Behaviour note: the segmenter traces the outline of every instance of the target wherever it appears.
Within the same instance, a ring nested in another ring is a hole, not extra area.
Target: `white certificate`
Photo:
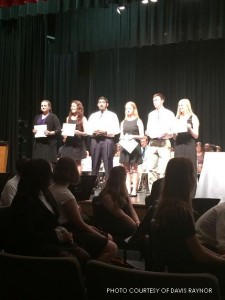
[[[35,138],[46,137],[45,131],[47,130],[47,125],[45,124],[43,125],[34,125],[34,129],[38,130],[37,131],[35,135]]]
[[[174,131],[173,129],[174,133],[178,133],[187,132],[187,121],[185,120],[177,119],[175,122]]]
[[[76,127],[76,124],[64,123],[63,122],[62,135],[69,136],[74,136]]]
[[[136,147],[137,147],[138,143],[137,141],[133,139],[129,140],[125,139],[123,139],[119,141],[119,143],[124,149],[130,153],[132,153]]]

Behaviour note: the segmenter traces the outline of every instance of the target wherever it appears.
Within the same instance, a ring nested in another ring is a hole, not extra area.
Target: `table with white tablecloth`
[[[204,161],[203,166],[200,177],[198,182],[196,194],[195,198],[217,198],[221,199],[221,202],[225,202],[225,152],[206,152],[204,157]]]

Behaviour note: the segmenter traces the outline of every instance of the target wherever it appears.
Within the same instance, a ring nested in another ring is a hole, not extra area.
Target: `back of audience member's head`
[[[163,182],[163,178],[160,178],[153,182],[151,191],[150,195],[146,196],[145,199],[145,204],[146,208],[150,207],[151,206],[155,206],[157,203],[160,197]]]
[[[194,172],[194,167],[192,162],[189,158],[181,157],[175,157],[168,162],[165,173],[162,190],[162,198],[179,198],[182,200],[186,200],[190,199],[190,193],[192,190],[194,186],[195,181]]]
[[[179,211],[188,211],[192,214],[191,196],[190,195],[195,183],[194,168],[192,161],[188,158],[182,157],[177,157],[170,160],[167,165],[165,175],[163,182],[161,196],[159,201],[157,210],[156,217],[160,223],[166,223],[167,215],[171,213],[176,215]]]
[[[72,158],[68,157],[61,157],[57,162],[54,169],[53,179],[55,183],[60,184],[70,184],[74,185],[78,184],[80,180],[80,176],[78,171],[76,163]]]
[[[117,196],[121,195],[125,197],[128,197],[128,194],[126,186],[126,171],[124,167],[122,166],[115,166],[110,170],[108,179],[107,180],[105,186],[102,191],[101,194],[102,195],[106,194],[110,194],[114,197],[119,197]]]
[[[22,192],[34,193],[38,193],[39,191],[44,190],[49,186],[52,175],[51,167],[49,163],[49,162],[44,159],[31,159],[25,164],[20,180],[18,184],[17,193]]]
[[[20,177],[24,169],[25,165],[28,161],[30,159],[23,157],[19,157],[17,160],[15,165],[17,174],[18,174]]]

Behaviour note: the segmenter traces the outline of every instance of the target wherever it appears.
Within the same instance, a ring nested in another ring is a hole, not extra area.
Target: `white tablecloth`
[[[196,196],[194,197],[199,198],[217,198],[221,199],[221,202],[225,202],[225,152],[206,152],[204,157],[204,161],[202,170],[197,187]]]

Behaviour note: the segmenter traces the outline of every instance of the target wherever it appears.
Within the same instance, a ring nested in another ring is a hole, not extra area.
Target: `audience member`
[[[197,162],[197,174],[200,175],[202,170],[204,159],[204,149],[201,142],[196,142],[196,146]]]
[[[148,144],[149,141],[147,136],[144,136],[144,138],[140,140],[141,146],[142,160],[142,164],[138,165],[138,191],[144,190],[148,190],[148,175],[150,168],[150,164],[151,150]],[[145,181],[144,179],[142,175],[143,175],[144,172],[146,174]]]
[[[163,179],[164,178],[160,178],[153,182],[151,193],[151,194],[146,196],[145,199],[145,204],[146,208],[149,208],[151,206],[155,206],[158,201],[160,197],[162,187]]]
[[[82,261],[87,259],[89,257],[87,253],[73,242],[73,235],[64,228],[59,226],[57,222],[58,215],[57,206],[51,194],[47,189],[52,175],[50,163],[43,159],[32,159],[27,162],[21,175],[16,194],[13,200],[10,208],[11,212],[11,217],[12,227],[9,233],[9,243],[5,250],[10,253],[33,256],[70,256],[74,255]]]
[[[149,144],[152,150],[150,171],[149,174],[149,187],[150,193],[152,186],[153,182],[159,178],[164,177],[166,167],[168,162],[171,158],[171,144],[170,140],[173,136],[173,130],[175,118],[174,113],[164,107],[165,96],[161,93],[153,94],[153,103],[155,108],[156,109],[149,113],[148,117],[146,134],[150,137],[150,142]]]
[[[126,180],[127,190],[131,197],[137,197],[138,173],[138,165],[142,163],[142,159],[140,143],[140,139],[144,137],[144,128],[142,120],[139,117],[137,108],[134,102],[128,101],[125,106],[125,118],[121,123],[121,127],[120,144],[122,143],[120,154],[120,162],[124,167],[127,173]],[[136,140],[136,147],[130,150],[124,146],[129,145]]]
[[[15,167],[16,167],[16,173],[12,178],[7,181],[2,191],[0,201],[0,207],[6,206],[10,206],[13,199],[15,195],[17,190],[17,186],[24,168],[25,164],[25,163],[29,160],[23,157],[21,157],[17,159]]]
[[[225,254],[225,203],[223,202],[213,207],[203,214],[197,221],[195,225],[196,231],[197,236],[201,243],[201,244],[210,249],[222,254]]]
[[[211,147],[210,143],[205,143],[204,146],[204,152],[210,152],[211,151]]]
[[[131,202],[126,186],[126,169],[122,166],[116,166],[111,169],[108,179],[105,186],[97,198],[93,200],[94,204],[94,209],[96,218],[98,222],[101,226],[103,230],[109,232],[113,236],[118,238],[124,239],[130,236],[137,228],[140,222]],[[95,207],[97,210],[95,211]]]
[[[154,221],[152,225],[151,235],[152,239],[152,245],[157,256],[166,265],[169,272],[205,272],[215,274],[219,279],[221,290],[224,289],[224,281],[225,259],[214,252],[202,246],[199,241],[196,235],[190,194],[195,183],[194,169],[193,164],[190,159],[182,157],[178,157],[170,160],[167,166],[160,199],[158,204]]]
[[[75,124],[74,136],[64,136],[64,147],[61,148],[61,157],[69,157],[73,158],[76,162],[78,170],[80,174],[82,173],[82,169],[81,160],[85,158],[87,154],[86,151],[85,139],[84,139],[87,134],[87,120],[85,116],[84,115],[84,111],[83,104],[78,100],[73,100],[71,103],[70,111],[68,116],[66,119],[66,123],[73,124]]]
[[[91,258],[106,262],[110,262],[115,255],[117,251],[117,246],[113,241],[108,238],[108,234],[101,233],[100,231],[84,222],[81,215],[80,209],[78,205],[74,196],[68,188],[69,184],[77,184],[80,179],[79,173],[75,162],[72,158],[64,157],[59,159],[55,167],[53,177],[53,184],[49,188],[55,200],[56,200],[59,213],[59,217],[58,221],[60,225],[66,228],[73,233],[76,238],[76,242],[84,249],[88,252]]]
[[[105,174],[106,180],[110,170],[113,166],[113,161],[115,146],[115,139],[114,141],[115,135],[120,134],[119,121],[117,115],[113,112],[109,111],[108,108],[109,104],[108,99],[102,96],[98,100],[98,105],[99,111],[91,114],[88,120],[88,133],[91,137],[91,144],[90,149],[92,160],[92,175],[98,175],[102,159],[103,161]]]
[[[34,140],[32,158],[37,159],[41,158],[46,160],[51,163],[55,163],[57,160],[57,144],[58,140],[57,136],[61,133],[61,127],[60,122],[57,116],[51,112],[52,110],[51,102],[48,100],[43,100],[41,103],[41,113],[35,116],[33,123],[34,127],[33,132],[34,136]],[[46,129],[42,130],[38,130],[41,128],[40,125],[46,126]]]

